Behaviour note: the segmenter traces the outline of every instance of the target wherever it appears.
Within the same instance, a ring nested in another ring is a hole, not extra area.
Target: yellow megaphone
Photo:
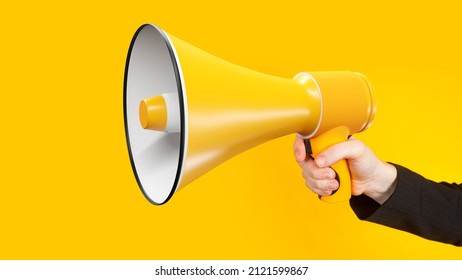
[[[154,25],[146,24],[137,30],[131,42],[126,63],[124,86],[124,115],[126,136],[132,168],[139,186],[148,200],[155,204],[162,204],[168,201],[175,192],[226,160],[246,150],[265,142],[288,134],[297,133],[310,140],[313,156],[332,144],[346,140],[349,135],[366,130],[373,121],[376,106],[369,83],[363,74],[348,71],[301,73],[290,79],[263,74],[228,62],[216,57],[166,33]],[[351,195],[350,174],[345,160],[331,167],[337,172],[341,187],[335,194],[321,199],[330,202],[348,200]]]

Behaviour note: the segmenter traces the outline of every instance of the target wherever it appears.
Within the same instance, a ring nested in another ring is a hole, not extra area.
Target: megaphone
[[[330,145],[346,140],[349,135],[363,131],[370,126],[375,115],[376,102],[373,97],[370,84],[365,76],[360,73],[345,71],[298,73],[293,79],[278,77],[254,71],[223,60],[168,34],[155,25],[145,23],[136,32],[129,47],[124,78],[124,117],[126,137],[131,165],[138,184],[146,198],[155,205],[164,204],[180,189],[223,162],[246,150],[270,140],[289,134],[296,133],[310,140],[311,154],[315,156]],[[351,196],[350,175],[346,161],[342,161],[331,167],[337,172],[340,188],[334,195],[322,197],[323,201],[332,202],[346,200]]]

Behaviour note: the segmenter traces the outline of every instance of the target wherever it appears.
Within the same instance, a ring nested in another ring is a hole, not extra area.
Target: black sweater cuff
[[[372,199],[364,195],[350,198],[350,206],[359,219],[381,224],[390,227],[412,233],[425,238],[455,245],[462,246],[462,190],[460,185],[444,183],[435,183],[408,169],[399,165],[393,164],[397,170],[397,185],[395,190],[388,200],[381,205]]]

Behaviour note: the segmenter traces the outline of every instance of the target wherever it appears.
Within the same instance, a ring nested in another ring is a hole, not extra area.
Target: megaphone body
[[[148,200],[155,204],[162,204],[168,201],[175,192],[223,162],[248,149],[281,136],[296,133],[310,140],[313,156],[333,144],[346,140],[349,135],[365,130],[370,126],[375,114],[375,104],[370,85],[363,74],[345,71],[299,73],[292,79],[273,76],[258,72],[227,62],[166,33],[156,26],[147,24],[140,27],[133,37],[127,59],[124,86],[124,113],[126,136],[132,168],[139,186]],[[333,167],[339,176],[340,188],[335,194],[321,198],[326,201],[340,201],[348,199],[351,194],[350,177],[347,165],[344,160]]]

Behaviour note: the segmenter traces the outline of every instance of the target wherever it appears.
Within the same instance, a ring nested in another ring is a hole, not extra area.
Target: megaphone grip
[[[333,145],[347,140],[349,136],[350,130],[345,126],[340,126],[329,130],[320,135],[313,138],[309,139],[309,143],[305,142],[307,153],[312,155],[315,158],[323,151]],[[320,200],[331,203],[348,201],[351,196],[351,177],[347,162],[344,158],[331,166],[331,168],[336,172],[336,178],[339,183],[339,188],[329,196],[320,196]]]

